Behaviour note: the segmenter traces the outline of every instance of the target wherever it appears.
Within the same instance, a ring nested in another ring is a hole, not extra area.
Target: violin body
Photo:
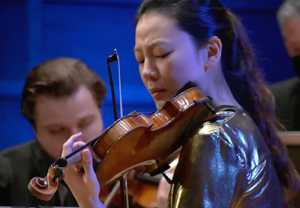
[[[128,193],[129,197],[129,201],[130,207],[149,208],[154,208],[158,207],[157,195],[158,193],[158,187],[159,183],[157,182],[150,181],[143,179],[142,180],[139,176],[135,176],[131,177],[133,175],[130,173],[131,176],[127,177]],[[110,184],[105,186],[101,186],[101,190],[100,197],[101,201],[105,202],[108,205],[105,207],[110,208],[123,207],[122,190],[119,189],[116,193],[113,194],[113,197],[109,203],[107,203],[108,195],[110,195],[112,191],[112,188]]]
[[[142,114],[133,114],[119,120],[117,125],[107,130],[97,141],[93,147],[94,151],[99,153],[99,156],[102,160],[96,171],[99,180],[101,184],[107,184],[117,179],[127,172],[140,166],[145,166],[144,171],[150,172],[159,167],[169,155],[178,149],[183,143],[182,136],[186,133],[186,129],[192,125],[192,121],[196,120],[199,125],[199,117],[203,122],[203,118],[209,118],[212,112],[202,104],[210,101],[194,88],[190,88],[165,104],[163,108],[148,118]],[[112,142],[106,142],[114,140]]]

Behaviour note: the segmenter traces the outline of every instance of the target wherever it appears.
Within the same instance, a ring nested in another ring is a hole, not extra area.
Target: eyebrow
[[[79,118],[77,121],[80,122],[85,121],[90,119],[94,119],[95,117],[95,115],[93,114],[86,114],[88,115],[84,115],[84,116]],[[61,123],[47,123],[49,124],[41,125],[46,128],[59,127],[63,127],[65,126]]]
[[[154,41],[148,45],[146,46],[152,49],[157,46],[169,44],[168,43],[167,41],[159,40],[158,41]],[[138,48],[135,47],[134,50],[134,52],[138,52],[143,50],[139,48]]]

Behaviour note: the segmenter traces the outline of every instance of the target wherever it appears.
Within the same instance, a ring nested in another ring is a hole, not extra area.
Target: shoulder
[[[258,165],[268,157],[269,157],[270,153],[258,128],[252,119],[247,113],[240,109],[233,107],[223,107],[218,110],[217,114],[219,118],[216,121],[204,123],[203,127],[199,130],[199,134],[201,134],[205,139],[212,140],[215,145],[219,145],[222,150],[226,150],[227,154],[231,154],[238,163],[240,165],[251,169]]]
[[[25,159],[31,155],[32,151],[32,149],[36,147],[37,146],[37,142],[34,140],[26,143],[15,146],[5,149],[0,152],[0,156],[5,158],[9,160],[14,158],[15,159],[19,158],[24,160]]]
[[[2,163],[8,167],[10,168],[14,175],[22,174],[18,171],[23,170],[24,173],[25,172],[29,171],[33,164],[34,163],[36,163],[37,158],[38,160],[38,155],[35,153],[39,150],[39,146],[36,141],[37,140],[33,140],[26,143],[11,147],[1,151],[0,154],[0,158],[4,159],[0,160],[0,164]]]
[[[2,174],[4,173],[8,170],[10,169],[10,164],[8,159],[0,155],[0,168],[1,166],[0,171],[0,175],[4,175]]]
[[[270,86],[270,88],[272,92],[276,98],[283,96],[290,96],[294,91],[295,90],[300,87],[300,81],[298,77],[295,77],[290,79],[278,82]]]
[[[0,193],[2,193],[2,191],[1,191],[4,187],[8,186],[9,183],[11,183],[12,169],[11,164],[8,159],[1,155],[0,156],[0,188]]]
[[[239,186],[239,190],[233,193],[245,204],[261,204],[256,200],[257,194],[261,195],[262,203],[269,203],[268,198],[268,193],[271,193],[279,197],[279,202],[281,199],[281,191],[278,179],[272,163],[271,155],[263,137],[255,123],[249,115],[243,110],[232,107],[219,108],[217,114],[219,118],[215,120],[204,123],[197,133],[197,140],[200,145],[196,146],[200,155],[198,160],[201,167],[206,167],[198,174],[205,174],[206,178],[213,176],[213,180],[219,183],[227,184],[223,181],[231,181],[234,187]],[[196,152],[193,143],[189,150]],[[193,160],[196,157],[189,157]]]
[[[0,180],[6,181],[7,179],[8,183],[12,182],[16,184],[16,189],[24,185],[25,181],[27,181],[31,174],[37,172],[37,168],[38,169],[43,166],[39,159],[37,152],[38,152],[40,148],[36,140],[32,140],[32,141],[2,150],[0,153],[0,165],[1,169],[0,174]]]

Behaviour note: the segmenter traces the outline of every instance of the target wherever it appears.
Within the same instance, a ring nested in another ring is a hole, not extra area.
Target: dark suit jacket
[[[271,86],[271,90],[275,97],[276,105],[276,112],[278,117],[281,122],[286,128],[287,130],[292,131],[300,131],[300,79],[297,77],[291,79],[277,83]],[[295,146],[287,146],[288,151],[290,159],[292,160],[298,172],[300,173],[300,146],[299,145]],[[296,207],[300,207],[300,192],[298,194],[292,203]]]
[[[300,79],[298,77],[277,83],[271,86],[271,90],[275,97],[276,105],[276,112],[280,120],[289,131],[299,131],[300,129]]]
[[[31,178],[36,176],[45,177],[47,174],[48,169],[50,165],[53,161],[43,152],[38,143],[34,140],[25,144],[5,150],[0,153],[0,206],[36,206],[40,205],[45,206],[77,206],[75,200],[68,189],[64,184],[61,184],[59,189],[54,196],[51,201],[47,202],[41,201],[35,198],[27,189],[27,185]]]

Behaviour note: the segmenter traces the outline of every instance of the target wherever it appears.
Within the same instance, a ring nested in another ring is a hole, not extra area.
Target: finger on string
[[[87,148],[83,150],[81,154],[82,160],[82,166],[85,172],[87,173],[91,173],[93,170],[93,161],[92,152],[90,151],[91,150]]]
[[[83,174],[84,172],[82,161],[82,156],[81,152],[85,150],[80,150],[82,151],[77,153],[73,156],[77,157],[75,167],[76,171],[80,174]],[[73,151],[75,151],[83,146],[87,145],[86,144],[85,142],[81,141],[76,141],[75,143],[74,141],[73,147]]]
[[[77,173],[81,175],[84,174],[84,169],[82,165],[83,164],[76,163],[74,167],[74,169]]]

